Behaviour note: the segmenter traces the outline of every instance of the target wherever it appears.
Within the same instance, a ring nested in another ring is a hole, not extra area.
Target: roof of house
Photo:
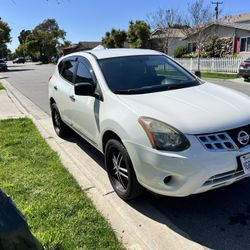
[[[167,34],[168,37],[179,38],[184,38],[185,36],[185,34],[184,34],[182,29],[174,28],[169,28],[165,31],[159,28],[158,28],[151,33],[151,38],[155,38],[164,37],[164,33]]]
[[[70,46],[63,49],[64,51],[79,50],[87,50],[97,47],[99,45],[101,45],[101,42],[91,41],[85,41],[81,42],[77,43],[79,44],[74,44]]]
[[[241,22],[250,21],[250,13],[245,13],[243,14],[236,15],[226,16],[224,17],[219,19],[218,21],[221,22],[229,23],[230,21],[230,23],[234,22],[232,23]]]
[[[203,30],[210,28],[208,27],[217,26],[227,27],[231,28],[245,30],[250,31],[250,24],[244,23],[223,23],[216,21],[218,22],[213,22],[205,26]],[[197,34],[199,32],[195,32],[191,34],[183,39],[184,40],[189,38]]]
[[[249,30],[250,32],[250,22],[249,24],[247,23],[218,23],[220,24],[216,24],[222,26],[231,27],[236,29]]]

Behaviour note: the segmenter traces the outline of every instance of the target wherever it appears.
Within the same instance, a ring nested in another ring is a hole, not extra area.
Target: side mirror
[[[201,76],[201,72],[199,70],[195,70],[194,72],[194,76],[195,75],[200,78]]]
[[[74,86],[75,94],[81,96],[94,96],[95,88],[93,84],[88,82],[83,82],[81,83],[76,83]]]

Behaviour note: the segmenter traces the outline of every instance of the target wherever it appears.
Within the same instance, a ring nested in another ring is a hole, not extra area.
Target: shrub
[[[176,58],[180,58],[184,55],[188,53],[188,50],[186,46],[184,45],[179,45],[181,46],[177,46],[174,51],[174,57]]]

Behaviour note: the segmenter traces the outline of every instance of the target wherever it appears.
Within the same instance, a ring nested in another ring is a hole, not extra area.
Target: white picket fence
[[[233,73],[237,73],[239,68],[239,66],[243,59],[241,58],[201,58],[200,61],[200,71],[209,72],[218,72]],[[175,58],[175,60],[181,64],[184,67],[189,70],[193,71],[198,69],[198,59],[192,59],[194,58],[187,59],[179,58]]]

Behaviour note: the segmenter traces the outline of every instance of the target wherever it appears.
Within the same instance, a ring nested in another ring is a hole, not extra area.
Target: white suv
[[[61,58],[55,71],[49,83],[49,96],[53,123],[56,132],[61,138],[71,128],[99,150],[104,153],[107,172],[111,183],[117,194],[123,199],[127,200],[136,197],[141,191],[143,187],[158,194],[174,196],[184,196],[209,190],[230,184],[250,175],[250,97],[229,89],[203,81],[186,70],[172,59],[162,53],[150,50],[132,49],[104,49],[73,53]]]

